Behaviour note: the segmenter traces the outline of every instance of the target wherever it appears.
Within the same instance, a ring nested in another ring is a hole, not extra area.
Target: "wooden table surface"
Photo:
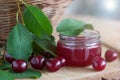
[[[116,61],[109,63],[107,63],[107,65],[105,69],[105,70],[98,72],[93,70],[93,68],[91,66],[83,68],[75,67],[64,67],[58,71],[53,73],[49,72],[45,70],[42,71],[42,73],[43,73],[41,78],[37,79],[15,79],[18,80],[101,80],[101,77],[104,77],[110,80],[114,79],[115,80],[119,80],[120,78],[120,56]],[[98,18],[87,16],[67,16],[69,17],[73,17],[86,22],[93,24],[94,28],[100,31],[101,36],[101,40],[103,43],[102,51],[102,55],[104,58],[104,54],[106,50],[111,48],[117,50],[120,54],[120,21],[118,20],[113,20]],[[58,33],[56,33],[56,27],[54,27],[54,30],[53,34],[56,38],[56,42],[58,39]]]

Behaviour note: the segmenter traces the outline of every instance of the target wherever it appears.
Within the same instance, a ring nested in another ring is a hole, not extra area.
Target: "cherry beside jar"
[[[100,35],[98,31],[94,30],[87,30],[83,31],[79,36],[72,36],[60,35],[60,38],[58,42],[57,43],[57,52],[58,56],[64,57],[66,60],[66,66],[82,67],[84,67],[88,66],[92,64],[92,61],[93,57],[97,56],[101,56],[101,48]]]

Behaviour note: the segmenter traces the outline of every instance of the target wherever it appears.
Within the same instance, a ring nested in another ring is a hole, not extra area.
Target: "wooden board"
[[[109,63],[107,63],[107,66],[105,70],[98,72],[94,70],[93,70],[92,66],[87,67],[83,68],[75,67],[65,67],[54,73],[48,72],[47,70],[43,70],[42,73],[43,73],[41,78],[39,79],[15,79],[18,80],[101,80],[101,77],[104,77],[110,80],[113,79],[115,80],[120,79],[120,59],[119,57],[116,61]],[[104,54],[107,49],[111,48],[115,49],[120,52],[120,37],[119,35],[120,25],[119,21],[115,21],[104,19],[92,17],[89,16],[85,17],[78,16],[76,17],[77,16],[72,16],[72,17],[88,22],[93,24],[95,28],[96,29],[100,31],[101,35],[101,41],[104,43],[102,49],[103,47],[102,51],[102,55],[104,58]],[[56,33],[56,27],[54,27],[54,32],[53,34],[56,38],[56,42],[58,39],[58,33]]]
[[[120,78],[119,76],[120,72],[120,63],[119,65],[120,61],[118,58],[116,61],[109,63],[107,63],[107,66],[105,70],[98,72],[93,69],[92,66],[87,67],[83,68],[75,67],[65,67],[56,72],[52,73],[47,71],[48,70],[43,70],[42,73],[42,77],[38,79],[15,79],[18,80],[101,80],[101,77],[104,77],[108,79],[113,79],[113,78],[115,79],[119,77]],[[103,52],[102,56],[104,56],[104,51],[105,53],[106,49],[108,49],[107,47],[103,46],[102,49],[103,47],[102,54]]]
[[[120,68],[119,70],[120,64],[119,64],[120,62],[118,58],[117,60],[111,63],[107,63],[107,66],[105,70],[100,72],[98,72],[94,70],[93,70],[92,66],[90,66],[85,68],[81,68],[75,67],[77,68],[73,67],[65,67],[58,71],[59,72],[52,73],[45,71],[44,72],[44,73],[41,79],[38,80],[44,80],[42,79],[47,80],[101,80],[101,77],[110,78],[109,74],[110,76],[111,74],[111,78],[115,78],[114,77],[116,78],[116,76],[112,76],[116,74],[117,71],[117,74],[120,73]],[[103,50],[102,54],[103,52],[102,56],[104,56],[104,52],[105,52],[107,48],[105,46],[101,47],[103,48]]]

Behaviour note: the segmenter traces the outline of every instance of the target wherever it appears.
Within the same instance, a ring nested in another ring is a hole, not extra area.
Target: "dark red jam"
[[[99,39],[100,37],[98,32],[96,31],[90,31],[88,30],[84,32],[84,33],[77,37],[73,37],[62,35],[60,35],[60,39],[57,44],[57,52],[58,56],[64,57],[66,60],[66,66],[72,66],[83,67],[91,65],[93,57],[97,56],[101,56],[101,44]]]

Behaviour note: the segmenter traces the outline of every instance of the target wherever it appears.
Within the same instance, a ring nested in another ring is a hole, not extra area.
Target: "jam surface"
[[[81,47],[77,46],[67,46],[64,44],[63,44],[59,41],[58,40],[57,47],[57,52],[58,56],[61,56],[65,58],[66,60],[66,66],[72,66],[81,67],[85,67],[91,65],[93,57],[97,56],[101,56],[101,44],[100,43],[98,44],[93,45],[89,46],[85,46]]]

